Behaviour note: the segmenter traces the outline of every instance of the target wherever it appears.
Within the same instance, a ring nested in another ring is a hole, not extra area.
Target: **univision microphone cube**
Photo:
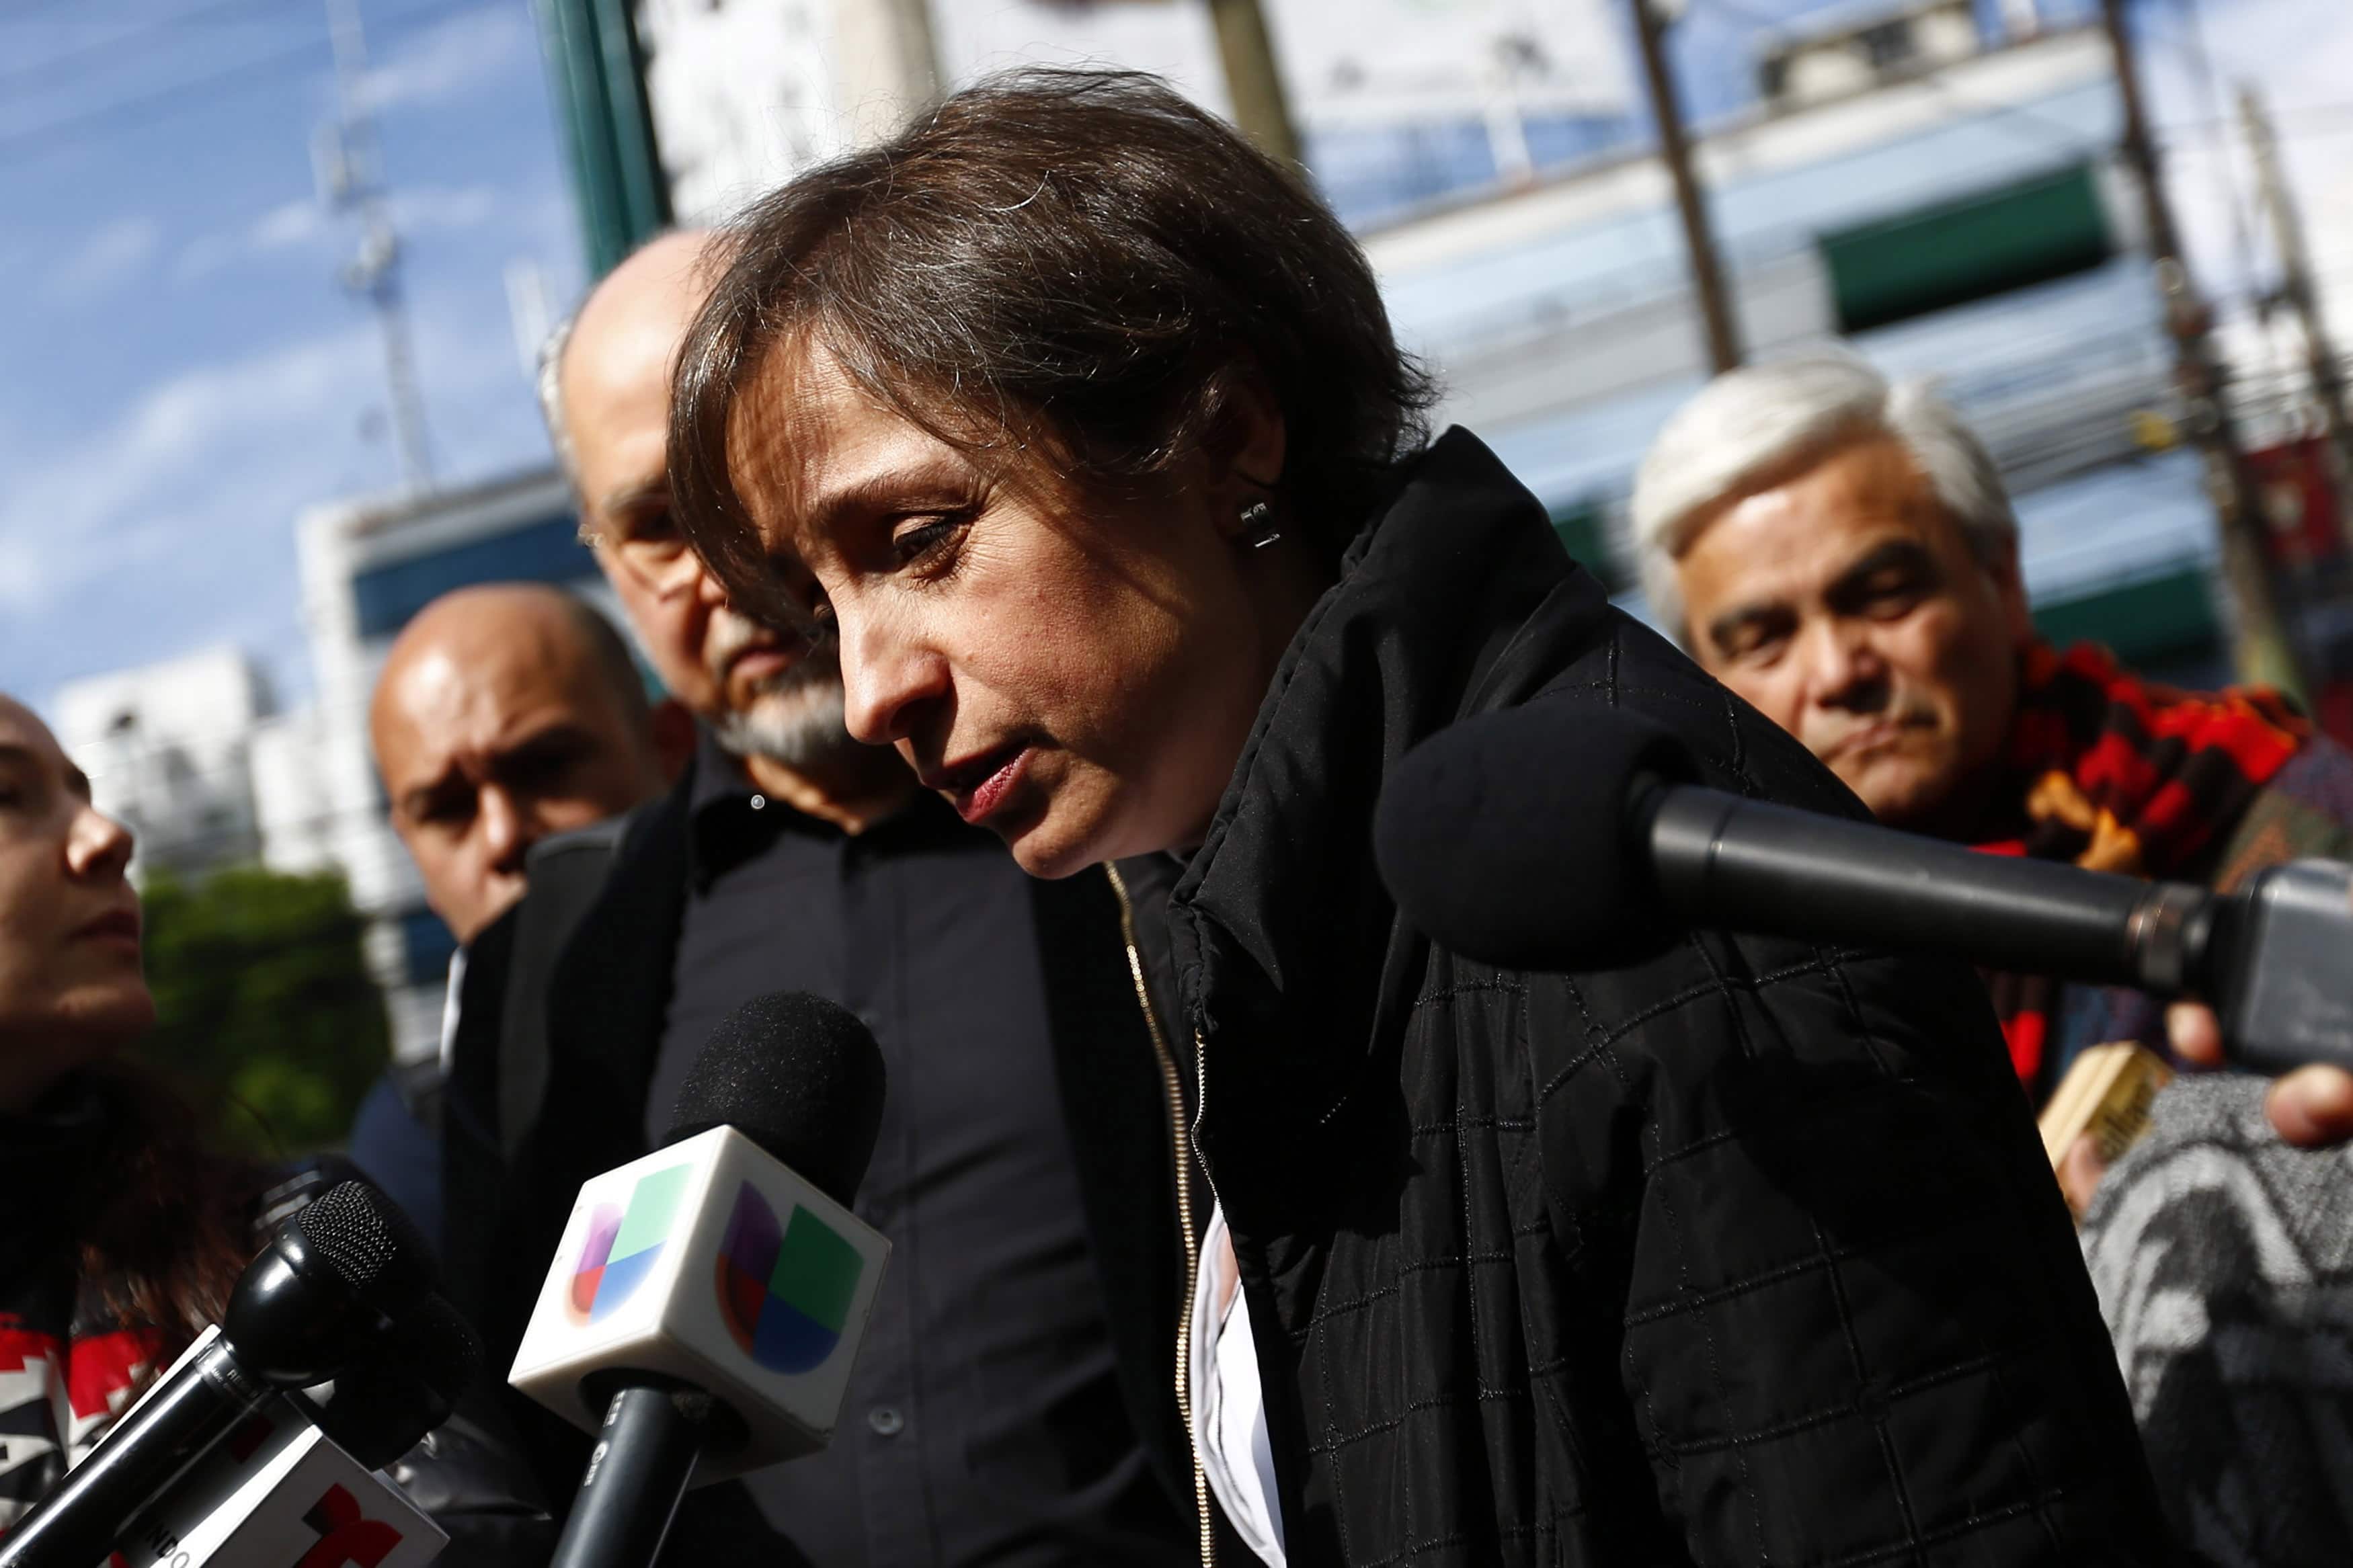
[[[694,1473],[698,1486],[813,1452],[828,1441],[891,1246],[886,1239],[739,1132],[723,1125],[594,1178],[583,1185],[509,1376],[513,1386],[593,1435],[602,1425],[617,1372],[661,1373],[705,1390],[733,1408],[748,1428],[743,1446],[706,1450]]]

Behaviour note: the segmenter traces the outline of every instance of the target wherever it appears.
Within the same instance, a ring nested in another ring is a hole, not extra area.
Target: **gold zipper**
[[[1170,1124],[1176,1204],[1185,1257],[1184,1281],[1176,1348],[1175,1394],[1191,1459],[1202,1568],[1215,1568],[1216,1553],[1208,1487],[1193,1438],[1190,1391],[1191,1317],[1199,1264],[1198,1231],[1193,1212],[1190,1145],[1185,1123],[1179,1073],[1150,998],[1128,890],[1115,865],[1103,865],[1120,907],[1122,934],[1134,985],[1159,1067]]]

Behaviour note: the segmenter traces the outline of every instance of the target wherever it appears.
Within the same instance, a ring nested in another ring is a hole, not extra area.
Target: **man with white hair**
[[[2353,851],[2353,761],[2270,692],[2197,695],[2143,683],[2089,645],[2058,651],[2036,637],[2021,577],[2016,521],[1992,458],[1946,403],[1921,384],[1893,384],[1858,359],[1823,355],[1754,366],[1719,376],[1669,420],[1640,467],[1632,510],[1641,575],[1657,618],[1709,672],[1809,745],[1884,822],[1989,849],[2228,888],[2278,860]],[[2061,1180],[2084,1220],[2084,1247],[2169,1517],[2204,1561],[2341,1563],[2353,1546],[2353,1464],[2340,1379],[2321,1372],[2352,1355],[2353,1194],[2341,1156],[2306,1150],[2353,1134],[2353,1076],[2314,1066],[2262,1089],[2234,1078],[2179,1082],[2156,1099],[2150,1133],[2105,1174],[2087,1138],[2065,1155]],[[2165,1014],[2147,996],[1996,974],[1990,982],[2018,1076],[2039,1105],[2083,1047],[2129,1038],[2212,1066],[2221,1051],[2212,1014],[2187,1005]]]
[[[1893,384],[1858,358],[1823,354],[1747,367],[1719,377],[1670,418],[1641,463],[1633,498],[1633,535],[1641,581],[1657,618],[1707,670],[1806,743],[1890,826],[2107,871],[2234,886],[2259,868],[2295,856],[2353,853],[2353,762],[2272,693],[2253,689],[2199,697],[2138,681],[2096,647],[2055,650],[2036,637],[2021,574],[2016,519],[1992,456],[1943,399],[1922,383]],[[2020,1079],[2040,1103],[2083,1047],[2119,1038],[2168,1047],[2168,1021],[2152,1000],[2131,992],[2066,992],[2026,977],[1999,976],[1995,994]],[[2308,1144],[2353,1133],[2353,1077],[2321,1068],[2282,1079],[2271,1108],[2284,1136]],[[2220,1057],[2211,1014],[2181,1007],[2170,1017],[2170,1046],[2196,1061]]]

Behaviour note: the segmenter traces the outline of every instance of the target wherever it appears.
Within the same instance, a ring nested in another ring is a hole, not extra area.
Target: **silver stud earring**
[[[1243,527],[1242,538],[1254,549],[1263,549],[1282,537],[1281,530],[1275,523],[1271,505],[1266,501],[1259,500],[1241,509],[1240,518]]]

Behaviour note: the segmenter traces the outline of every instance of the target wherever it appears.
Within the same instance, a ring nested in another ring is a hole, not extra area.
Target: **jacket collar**
[[[1203,1047],[1201,1151],[1211,1163],[1275,1130],[1303,1136],[1335,1124],[1363,1073],[1377,1018],[1410,1001],[1419,940],[1398,929],[1370,854],[1370,823],[1383,777],[1410,745],[1467,712],[1524,700],[1562,661],[1558,645],[1600,634],[1609,612],[1601,584],[1568,562],[1540,504],[1472,435],[1454,428],[1409,468],[1397,492],[1349,550],[1337,581],[1312,609],[1282,661],[1208,833],[1172,898],[1170,922],[1184,1013]],[[1240,1121],[1254,1128],[1247,1138],[1217,1135]]]

